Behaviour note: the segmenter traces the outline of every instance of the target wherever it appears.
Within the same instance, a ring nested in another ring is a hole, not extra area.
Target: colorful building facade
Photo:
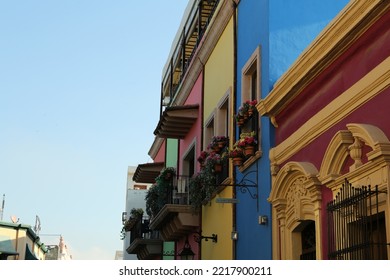
[[[389,163],[388,159],[390,127],[387,121],[389,114],[386,107],[389,102],[389,61],[390,47],[389,24],[390,16],[389,3],[381,1],[351,1],[314,41],[310,46],[279,80],[269,95],[258,106],[259,111],[273,119],[275,127],[275,146],[270,152],[272,180],[272,188],[269,200],[272,206],[273,259],[389,259]]]
[[[248,102],[260,102],[266,98],[278,79],[298,57],[300,54],[344,6],[349,1],[288,1],[274,0],[270,1],[240,0],[237,7],[237,62],[236,75],[237,79],[236,112],[237,117]],[[271,206],[268,200],[272,185],[271,180],[269,151],[275,144],[274,136],[275,129],[270,118],[255,114],[250,117],[244,124],[236,126],[236,139],[242,138],[249,133],[254,133],[256,142],[255,153],[250,156],[246,156],[243,164],[237,168],[236,177],[236,196],[240,202],[236,206],[236,228],[238,235],[236,243],[236,259],[272,259],[271,245],[273,240],[271,236],[272,217],[271,212]]]
[[[155,184],[146,202],[150,218],[144,226],[143,238],[128,247],[142,259],[351,259],[388,258],[389,222],[388,175],[389,127],[386,122],[387,112],[385,107],[388,102],[389,4],[383,1],[308,1],[279,0],[265,1],[249,0],[223,1],[191,0],[188,5],[162,75],[160,119],[154,132],[156,138],[149,152],[154,162],[138,166],[134,178],[142,182]],[[371,244],[382,244],[355,251],[351,248],[365,244],[362,232],[368,233]],[[357,198],[361,188],[365,198],[348,205],[350,198]],[[240,164],[233,157],[243,152]],[[365,185],[378,186],[375,190],[366,190]]]

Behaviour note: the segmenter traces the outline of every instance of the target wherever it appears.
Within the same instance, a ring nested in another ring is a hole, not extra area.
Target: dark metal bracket
[[[235,183],[227,184],[221,184],[221,186],[230,186],[235,187],[237,191],[238,190],[243,194],[247,193],[249,194],[251,198],[256,200],[257,210],[258,208],[258,177],[257,172],[258,174],[257,167],[256,170],[251,171],[246,173],[239,182]],[[249,176],[250,178],[251,174],[255,174],[256,181],[253,180],[248,178]]]
[[[197,232],[195,236],[194,234],[194,238],[195,242],[199,243],[200,244],[203,238],[206,241],[210,240],[209,239],[213,241],[211,242],[217,243],[218,239],[218,235],[217,234],[213,234],[210,236],[204,236]]]
[[[244,193],[248,193],[252,199],[257,199],[258,197],[258,183],[252,180],[247,178],[248,176],[249,178],[250,174],[256,174],[256,180],[257,182],[257,172],[256,170],[246,173],[245,175],[239,182],[230,184],[221,184],[221,186],[232,186],[238,188],[239,191],[244,194]],[[253,192],[251,190],[252,188]]]

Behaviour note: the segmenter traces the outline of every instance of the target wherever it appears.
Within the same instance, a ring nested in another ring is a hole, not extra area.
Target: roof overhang
[[[164,138],[183,139],[187,134],[195,122],[198,117],[199,113],[199,104],[192,105],[174,106],[166,108],[161,117],[156,129],[155,128],[154,134],[160,138]]]
[[[140,164],[138,165],[135,172],[133,176],[133,181],[137,182],[138,183],[148,183],[152,184],[155,183],[156,176],[157,178],[164,167],[164,162],[154,162],[156,163],[152,163]]]

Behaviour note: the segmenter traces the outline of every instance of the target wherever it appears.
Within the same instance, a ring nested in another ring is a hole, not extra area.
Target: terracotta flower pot
[[[219,173],[222,171],[222,165],[220,163],[216,163],[214,166],[214,172]]]
[[[255,153],[255,147],[253,146],[247,146],[244,148],[244,152],[245,156],[253,156]]]
[[[243,162],[243,159],[240,157],[236,157],[238,158],[233,158],[233,165],[236,166],[241,166]]]

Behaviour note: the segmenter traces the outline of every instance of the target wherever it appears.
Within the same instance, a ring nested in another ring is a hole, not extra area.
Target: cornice
[[[366,0],[364,1],[351,1],[327,27],[321,32],[317,38],[300,56],[296,61],[275,84],[273,89],[265,99],[259,102],[257,108],[261,115],[267,115],[273,118],[280,112],[314,79],[329,65],[333,62],[352,44],[371,26],[375,23],[377,19],[387,11],[390,5],[390,1],[372,0]]]
[[[349,115],[351,113],[381,93],[390,86],[389,82],[390,78],[390,56],[342,94],[335,99],[310,119],[286,139],[273,149],[271,161],[273,165],[278,165],[288,160],[293,155],[316,139],[320,135]]]

